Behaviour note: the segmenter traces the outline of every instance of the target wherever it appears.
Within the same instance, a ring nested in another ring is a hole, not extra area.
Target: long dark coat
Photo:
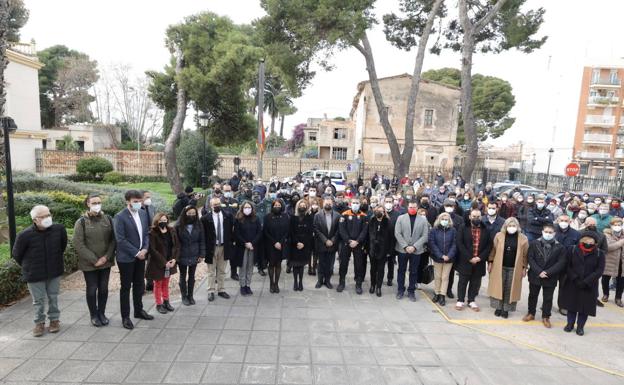
[[[289,261],[293,267],[305,266],[309,261],[313,246],[313,215],[307,214],[304,216],[292,216],[290,219],[290,228],[289,241],[290,239]],[[300,241],[305,246],[300,251],[296,246]]]
[[[163,234],[158,227],[150,229],[149,235],[150,239],[149,244],[149,249],[145,274],[146,278],[154,280],[162,280],[164,277],[165,267],[165,263],[173,259],[177,261],[179,257],[180,247],[177,233],[173,227],[169,227],[167,233]],[[172,250],[168,251],[166,250],[167,246],[166,236],[169,234],[172,238]],[[170,274],[172,275],[177,273],[177,264],[170,270]]]
[[[283,259],[287,258],[289,230],[289,216],[283,212],[277,215],[270,213],[265,217],[263,229],[264,241],[268,262],[272,265],[279,265]],[[274,245],[279,242],[281,245],[281,250],[276,249]]]
[[[185,225],[179,223],[175,226],[177,233],[180,246],[180,253],[178,261],[179,264],[189,266],[195,266],[198,262],[198,257],[205,257],[206,249],[204,229],[200,221],[196,220],[190,233],[189,233]]]
[[[242,265],[245,249],[245,243],[251,242],[254,249],[254,254],[257,250],[262,238],[262,230],[260,221],[257,217],[252,219],[235,219],[234,224],[235,254],[230,263],[234,266],[240,267]]]
[[[528,260],[529,266],[528,275],[528,279],[531,284],[539,285],[545,287],[556,287],[561,273],[565,271],[567,263],[567,254],[570,249],[557,242],[553,243],[549,258],[545,259],[546,254],[541,240],[538,239],[530,242],[528,253]],[[540,278],[539,275],[544,270],[547,274],[548,278]]]
[[[472,248],[472,237],[471,230],[472,226],[470,225],[463,226],[458,232],[457,237],[457,248],[458,252],[455,264],[455,269],[461,274],[470,275],[474,273],[485,277],[486,269],[486,261],[488,260],[492,245],[492,241],[487,230],[484,226],[480,225],[480,229],[481,227],[479,246],[478,250],[481,261],[475,265],[472,264],[468,261],[473,257]]]
[[[376,217],[371,218],[368,225],[369,244],[367,248],[371,259],[383,259],[388,255],[393,245],[392,239],[394,235],[388,216],[384,216],[380,222]]]
[[[561,299],[562,307],[570,311],[585,314],[592,316],[596,315],[596,300],[598,293],[598,282],[603,273],[605,265],[605,256],[602,250],[595,248],[590,254],[584,254],[578,246],[573,248],[567,266],[567,280],[562,288]]]

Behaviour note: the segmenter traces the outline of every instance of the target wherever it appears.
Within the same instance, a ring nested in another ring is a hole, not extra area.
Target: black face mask
[[[197,217],[196,215],[187,215],[188,222],[191,223],[195,222]]]
[[[216,206],[212,208],[212,211],[215,213],[219,213],[221,210],[221,206]]]
[[[332,205],[326,204],[325,206],[324,204],[324,209],[327,211],[331,211],[332,209]]]
[[[596,226],[592,226],[594,225],[590,226],[587,226],[586,229],[590,231],[596,231]]]
[[[273,207],[272,209],[272,213],[276,215],[280,214],[282,209],[280,208],[282,207]]]
[[[369,205],[367,204],[361,204],[360,211],[366,212],[367,210],[368,212]]]
[[[214,193],[217,195],[221,194],[221,190],[219,189],[215,189]]]
[[[596,246],[594,245],[596,244],[592,243],[583,242],[582,245],[585,249],[590,250],[594,250],[592,249]]]
[[[421,201],[421,207],[427,208],[429,205],[428,201]]]
[[[291,202],[294,206],[299,200],[299,198],[298,197],[294,197],[292,199],[291,197]]]
[[[376,218],[381,219],[384,215],[384,213],[380,212],[378,212],[375,214]]]
[[[162,229],[165,229],[167,226],[167,222],[159,222],[158,226]]]
[[[251,191],[247,190],[249,191],[245,191],[244,195],[248,198],[251,197],[252,194]]]
[[[298,211],[300,214],[305,214],[305,213],[307,210],[308,209],[304,207],[300,207],[299,206]]]
[[[251,199],[253,200],[252,201],[257,204],[258,203],[261,201],[260,197],[255,197]]]
[[[481,222],[481,220],[479,219],[471,219],[471,221],[472,225],[477,226],[479,226]]]

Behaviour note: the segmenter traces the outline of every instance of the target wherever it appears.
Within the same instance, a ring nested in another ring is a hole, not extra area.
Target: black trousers
[[[340,282],[344,281],[347,273],[351,254],[353,254],[354,260],[354,278],[357,285],[361,285],[364,280],[366,271],[366,266],[367,262],[361,245],[359,245],[354,248],[349,247],[347,243],[341,248],[339,258],[339,272]]]
[[[188,265],[178,265],[180,274],[179,281],[179,285],[182,297],[192,297],[194,288],[195,280],[195,274],[197,265]],[[188,276],[186,275],[188,271]]]
[[[90,271],[85,271],[83,272],[86,284],[86,299],[90,314],[92,318],[98,315],[104,315],[105,313],[106,305],[108,297],[108,287],[111,268],[109,268]]]
[[[318,280],[321,284],[330,283],[331,280],[332,270],[335,261],[335,257],[336,251],[330,252],[318,252],[314,253],[319,257],[318,270]]]
[[[558,281],[558,290],[557,305],[559,310],[563,310],[566,308],[562,306],[562,297],[563,297],[562,293],[562,289],[567,279],[566,272],[564,271],[560,273]]]
[[[457,302],[465,302],[466,294],[467,286],[468,288],[468,303],[475,301],[475,300],[479,293],[482,278],[481,274],[477,272],[473,272],[472,274],[459,274]]]
[[[384,257],[378,258],[370,257],[370,275],[371,287],[381,288],[384,278],[386,258]]]
[[[455,273],[454,264],[449,274],[448,282],[447,293],[452,293],[452,290],[454,282]]]
[[[393,281],[394,277],[396,254],[397,253],[393,252],[387,257],[387,264],[388,268],[387,273],[387,279],[389,282]]]
[[[534,316],[536,315],[536,311],[539,294],[541,289],[543,290],[542,313],[542,318],[549,318],[551,314],[553,298],[555,287],[544,287],[540,285],[533,284],[529,283],[528,313]]]
[[[130,302],[129,304],[130,291],[132,288],[133,306],[135,315],[143,310],[142,298],[144,290],[145,261],[136,259],[132,262],[127,263],[117,262],[120,273],[120,282],[121,286],[120,291],[120,300],[121,314],[122,318],[128,318],[130,313]]]
[[[622,271],[622,263],[620,262],[618,269],[617,277],[615,277],[616,289],[615,300],[621,300],[624,289],[624,277],[621,277]],[[607,275],[603,275],[601,280],[603,295],[609,297],[609,288],[610,280],[612,277]]]

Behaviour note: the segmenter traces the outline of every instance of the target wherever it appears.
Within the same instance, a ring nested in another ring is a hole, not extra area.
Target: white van
[[[321,181],[325,176],[329,176],[329,177],[337,192],[344,191],[347,181],[346,174],[344,171],[336,170],[322,170],[319,169],[315,170],[309,170],[302,173],[302,177],[304,181],[312,180],[317,183]]]

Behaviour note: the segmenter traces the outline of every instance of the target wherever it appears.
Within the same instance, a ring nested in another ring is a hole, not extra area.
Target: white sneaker
[[[480,311],[480,309],[478,305],[474,301],[469,303],[469,306],[473,311],[478,312]]]
[[[460,311],[463,310],[464,306],[464,303],[458,301],[455,306],[455,309]]]

